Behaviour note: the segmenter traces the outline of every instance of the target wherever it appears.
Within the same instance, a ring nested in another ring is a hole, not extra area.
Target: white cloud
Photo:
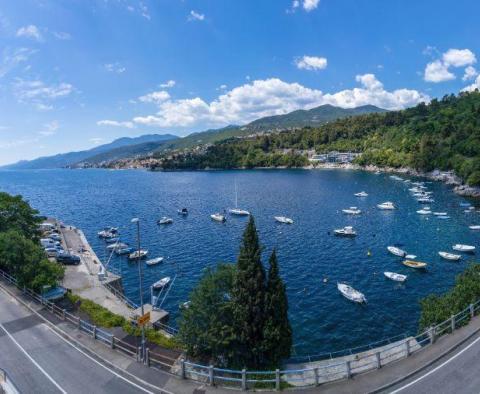
[[[39,80],[27,81],[18,78],[13,85],[13,92],[19,103],[29,103],[34,105],[38,110],[49,110],[53,108],[50,101],[52,101],[69,96],[74,91],[74,87],[71,84],[63,83],[48,85]]]
[[[448,66],[443,63],[443,62],[439,60],[435,60],[434,62],[428,63],[425,69],[424,76],[424,80],[428,82],[432,82],[436,83],[450,80],[455,79],[455,75],[448,70]]]
[[[140,2],[139,6],[140,14],[145,18],[150,21],[151,17],[149,13],[148,7],[142,2]]]
[[[126,68],[121,65],[117,62],[113,63],[109,63],[105,64],[104,65],[105,70],[109,72],[113,72],[119,74],[124,73],[126,70]]]
[[[202,21],[205,19],[205,15],[197,12],[193,10],[191,10],[187,19],[190,21]]]
[[[302,4],[305,11],[309,12],[317,8],[320,2],[320,0],[303,0],[303,4]]]
[[[475,80],[473,84],[467,86],[461,91],[467,92],[471,92],[477,89],[480,90],[480,75],[478,75]]]
[[[198,96],[191,99],[165,100],[158,103],[158,112],[152,115],[134,117],[133,122],[143,125],[165,127],[182,127],[232,124],[244,124],[261,117],[282,114],[299,109],[309,109],[324,104],[330,104],[346,108],[350,108],[370,104],[389,109],[399,109],[415,105],[421,102],[427,102],[431,99],[426,95],[415,90],[401,89],[390,91],[385,90],[382,83],[376,79],[373,74],[366,74],[355,77],[361,86],[356,88],[325,94],[320,90],[308,88],[297,83],[288,83],[276,78],[254,81],[232,89],[208,103]]]
[[[0,143],[0,149],[10,149],[25,145],[27,145],[40,142],[38,137],[34,138],[26,139],[19,139],[2,143]]]
[[[65,32],[53,32],[54,37],[60,40],[67,40],[71,39],[71,35],[69,33]]]
[[[450,49],[443,53],[442,58],[441,58],[427,64],[424,73],[424,80],[428,82],[432,82],[436,83],[455,79],[457,77],[450,71],[450,67],[457,67],[470,66],[476,62],[475,54],[470,49]],[[468,67],[465,71],[464,80],[468,79],[470,74],[467,73],[474,67]],[[433,54],[433,50],[429,50],[429,54]],[[426,47],[430,49],[434,47]]]
[[[465,68],[464,75],[462,78],[463,81],[465,81],[473,79],[479,74],[473,66],[469,66]]]
[[[130,128],[131,129],[136,127],[134,123],[130,121],[124,121],[106,120],[101,120],[97,122],[97,125],[102,126],[108,126],[121,127]]]
[[[47,123],[43,125],[43,130],[41,130],[38,134],[42,135],[43,136],[50,136],[55,134],[59,127],[59,123],[57,120],[53,120],[53,121]]]
[[[446,65],[456,67],[460,67],[470,65],[476,63],[476,58],[473,52],[468,49],[450,49],[442,55],[443,61]]]
[[[160,84],[160,87],[163,88],[171,88],[175,86],[176,85],[176,81],[174,80],[169,80],[164,83]]]
[[[98,145],[104,141],[104,139],[100,137],[93,137],[95,138],[90,138],[89,141],[90,142],[94,144],[94,145]]]
[[[300,69],[311,70],[321,70],[326,68],[327,66],[327,59],[323,57],[309,56],[304,56],[300,58],[297,58],[295,61],[296,66]]]
[[[164,102],[170,98],[170,94],[166,91],[156,91],[145,95],[138,98],[139,101],[149,103],[154,103],[158,104]]]
[[[23,37],[33,39],[37,41],[41,41],[44,39],[43,38],[38,28],[34,25],[27,25],[29,26],[25,26],[18,29],[16,35],[18,37]]]
[[[3,50],[2,58],[0,64],[0,78],[4,77],[8,73],[14,69],[18,64],[28,61],[31,55],[37,51],[26,48],[17,48],[12,50],[8,48]]]

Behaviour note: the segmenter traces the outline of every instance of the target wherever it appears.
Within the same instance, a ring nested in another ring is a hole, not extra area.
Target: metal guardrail
[[[380,368],[389,363],[407,357],[435,343],[438,337],[444,334],[453,332],[458,328],[464,325],[480,311],[480,300],[447,319],[415,336],[402,339],[385,346],[360,353],[349,354],[343,359],[334,359],[319,361],[313,366],[305,368],[268,371],[255,371],[223,369],[195,363],[182,359],[180,360],[178,373],[182,378],[199,381],[212,385],[218,385],[245,390],[252,388],[274,389],[279,390],[286,386],[301,387],[315,386],[325,383],[350,378],[355,375]],[[53,303],[45,300],[38,294],[30,290],[19,286],[15,278],[0,269],[0,276],[35,300],[42,303],[46,308],[61,319],[72,323],[95,339],[108,346],[132,357],[139,361],[140,352],[138,348],[121,340],[110,333],[95,326],[60,308]],[[174,358],[152,352],[148,348],[144,363],[149,366],[170,370],[177,360]]]

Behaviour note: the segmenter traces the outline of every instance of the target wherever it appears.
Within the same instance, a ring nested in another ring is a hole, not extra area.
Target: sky
[[[368,104],[390,109],[400,109],[447,94],[480,88],[479,64],[480,48],[480,2],[472,0],[223,0],[4,0],[0,2],[0,165],[68,151],[88,149],[124,136],[137,136],[150,133],[170,133],[183,136],[193,132],[235,124],[244,124],[260,117],[331,104],[347,108]]]

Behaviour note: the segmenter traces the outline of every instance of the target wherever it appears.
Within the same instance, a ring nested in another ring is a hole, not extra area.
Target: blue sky
[[[446,94],[480,87],[477,59],[480,54],[480,2],[460,0],[265,0],[18,0],[2,2],[0,9],[0,164],[62,152],[89,148],[122,136],[169,132],[180,135],[213,127],[245,123],[262,116],[278,114],[328,103],[345,107],[372,104],[391,109],[402,108]]]

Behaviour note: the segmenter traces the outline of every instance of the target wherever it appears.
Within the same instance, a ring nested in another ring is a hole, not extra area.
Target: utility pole
[[[135,218],[131,220],[132,223],[136,223],[137,227],[137,256],[136,256],[139,274],[139,287],[140,297],[141,313],[143,317],[144,315],[143,291],[143,265],[141,264],[140,255],[140,222],[139,218]],[[141,329],[142,338],[141,341],[141,360],[145,362],[145,351],[146,347],[145,340],[145,328],[143,323]]]

